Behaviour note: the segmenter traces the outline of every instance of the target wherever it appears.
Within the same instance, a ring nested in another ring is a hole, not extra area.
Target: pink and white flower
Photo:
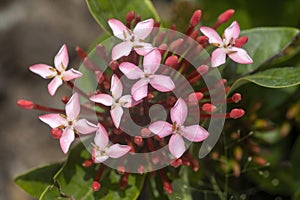
[[[66,112],[66,116],[62,114],[46,114],[39,117],[40,120],[49,125],[52,129],[58,128],[63,130],[62,134],[60,138],[60,144],[61,148],[64,153],[67,153],[71,144],[74,140],[75,138],[75,134],[81,133],[82,134],[88,134],[93,132],[97,130],[99,128],[98,127],[85,119],[78,119],[78,118],[80,111],[80,104],[79,97],[77,93],[74,93],[74,94],[70,99],[66,105],[65,108]]]
[[[204,26],[200,27],[200,31],[206,36],[209,38],[209,43],[219,48],[215,49],[212,53],[211,58],[211,63],[212,67],[216,67],[221,65],[225,63],[226,61],[226,55],[227,55],[234,61],[238,63],[245,64],[249,64],[253,63],[253,61],[245,50],[241,48],[235,46],[235,41],[237,40],[240,33],[240,29],[239,25],[235,20],[229,27],[225,29],[223,36],[223,38],[221,38],[215,30],[209,27]]]
[[[142,21],[136,24],[135,28],[132,31],[126,27],[123,23],[118,20],[114,19],[109,19],[108,23],[112,30],[114,35],[115,36],[124,41],[119,44],[113,47],[112,52],[112,60],[116,60],[122,57],[123,56],[128,56],[133,48],[138,54],[143,56],[150,52],[153,49],[152,44],[148,43],[145,42],[146,37],[151,33],[153,27],[154,21],[153,19],[150,19]]]
[[[174,106],[171,110],[170,113],[172,124],[164,121],[157,121],[153,123],[149,126],[149,130],[155,134],[162,138],[167,136],[172,135],[169,141],[169,149],[171,153],[176,159],[181,157],[186,150],[185,143],[183,137],[192,142],[200,142],[204,140],[208,137],[209,133],[203,128],[197,124],[197,125],[184,126],[184,123],[187,117],[188,111],[186,102],[181,98],[179,98]]]
[[[130,95],[126,95],[122,96],[123,91],[123,87],[121,82],[119,78],[118,78],[116,74],[113,74],[111,81],[111,87],[110,92],[111,90],[111,95],[105,94],[98,94],[91,97],[90,100],[95,102],[100,103],[106,106],[111,106],[111,108],[110,113],[114,124],[116,128],[120,128],[119,127],[123,113],[123,107],[128,108],[132,106],[132,96]]]
[[[123,145],[117,144],[109,145],[109,139],[108,134],[105,128],[99,123],[98,124],[98,129],[95,136],[92,151],[92,158],[95,163],[101,163],[108,159],[109,158],[118,158],[125,155],[127,153],[131,150],[131,147],[127,145]]]
[[[69,81],[78,78],[82,76],[82,73],[72,68],[72,69],[66,71],[69,61],[68,53],[66,45],[64,44],[61,48],[57,54],[54,59],[54,65],[55,67],[44,64],[37,64],[29,67],[30,70],[35,73],[39,75],[45,79],[49,79],[53,78],[53,80],[48,84],[48,88],[49,94],[53,96],[58,88],[58,87],[62,85],[63,81]]]
[[[175,86],[172,80],[169,76],[154,74],[158,69],[160,65],[161,59],[161,55],[159,50],[155,49],[146,55],[143,60],[143,64],[144,72],[137,66],[132,63],[128,62],[124,62],[120,64],[119,68],[124,74],[128,79],[133,80],[140,79],[135,83],[131,89],[131,93],[134,99],[134,100],[138,101],[147,96],[148,92],[148,83],[154,88],[159,91],[164,92],[172,91],[175,87]]]

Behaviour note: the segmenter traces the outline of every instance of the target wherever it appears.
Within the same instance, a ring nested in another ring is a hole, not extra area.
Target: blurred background
[[[48,83],[32,73],[27,69],[30,65],[38,63],[46,63],[52,66],[54,57],[62,44],[67,43],[72,67],[77,68],[80,62],[76,55],[75,49],[76,45],[86,49],[101,35],[102,31],[90,14],[84,1],[75,0],[63,1],[57,0],[53,1],[45,0],[0,0],[0,108],[1,112],[0,119],[0,131],[1,135],[0,144],[0,199],[32,199],[13,183],[13,177],[34,167],[61,160],[64,158],[56,140],[52,139],[49,127],[41,122],[37,118],[42,112],[24,110],[17,107],[15,102],[19,99],[29,99],[41,104],[63,107],[59,100],[62,95],[69,94],[68,88],[61,88],[54,98],[50,98],[46,88]],[[207,24],[212,24],[218,15],[227,9],[232,8],[236,9],[235,19],[238,19],[242,29],[260,26],[289,26],[300,27],[300,0],[266,0],[262,1],[256,0],[249,1],[245,0],[232,1],[224,0],[220,1],[202,0],[179,1],[163,0],[157,0],[153,2],[164,23],[168,25],[175,20],[179,30],[183,30],[186,26],[193,11],[200,8],[204,11],[203,21]]]

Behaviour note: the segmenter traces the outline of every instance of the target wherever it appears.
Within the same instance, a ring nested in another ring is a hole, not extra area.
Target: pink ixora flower
[[[209,43],[212,44],[218,48],[212,52],[211,59],[211,63],[212,67],[216,67],[225,63],[226,61],[226,55],[227,55],[234,61],[238,63],[245,64],[249,64],[253,63],[252,59],[250,57],[244,49],[237,47],[235,47],[235,41],[237,40],[240,33],[240,29],[239,25],[235,20],[229,27],[225,29],[224,34],[222,39],[215,30],[209,27],[205,27],[205,26],[200,27],[200,31],[206,36],[209,38]]]
[[[111,88],[110,90],[112,95],[111,96],[107,94],[98,94],[91,97],[90,100],[107,106],[111,106],[111,108],[110,113],[114,124],[118,129],[120,124],[122,115],[123,115],[123,108],[121,107],[128,108],[132,106],[132,96],[130,95],[126,95],[122,96],[123,91],[123,87],[121,82],[119,78],[118,78],[116,74],[115,73],[112,77],[111,82]]]
[[[99,123],[98,124],[98,129],[96,133],[96,135],[94,139],[95,144],[93,144],[92,153],[92,158],[95,163],[101,163],[108,159],[109,157],[112,158],[118,158],[124,155],[130,151],[131,147],[127,145],[123,145],[117,144],[109,145],[109,141],[108,134],[104,127]]]
[[[169,76],[154,74],[158,69],[160,65],[161,60],[161,56],[160,51],[156,49],[145,55],[143,60],[143,64],[144,72],[137,66],[132,63],[128,62],[124,62],[120,64],[119,68],[124,74],[127,78],[132,80],[139,79],[133,86],[131,90],[131,93],[134,99],[134,100],[138,101],[147,96],[148,92],[148,83],[154,88],[159,91],[164,92],[172,91],[175,87],[175,86],[172,80]]]
[[[39,119],[49,125],[52,129],[58,128],[63,130],[62,134],[60,138],[60,144],[61,148],[64,153],[67,153],[69,148],[71,144],[74,140],[75,138],[75,134],[81,133],[82,134],[88,134],[97,130],[99,128],[98,127],[85,119],[78,119],[78,118],[80,111],[80,104],[79,97],[77,93],[74,93],[74,94],[70,99],[66,105],[65,108],[66,112],[66,116],[61,114],[46,114],[39,117]]]
[[[153,49],[152,44],[148,43],[145,42],[145,38],[151,33],[153,27],[154,21],[153,19],[150,19],[142,21],[136,24],[135,28],[132,31],[126,27],[123,23],[118,20],[114,19],[109,19],[108,23],[112,30],[114,35],[115,36],[120,39],[124,41],[123,42],[113,47],[112,52],[112,59],[115,60],[119,59],[123,56],[128,56],[133,48],[139,55],[144,55],[151,51]]]
[[[37,64],[29,67],[30,70],[35,73],[46,79],[48,79],[53,78],[53,80],[48,84],[48,88],[49,94],[53,96],[60,85],[62,85],[63,81],[69,81],[80,77],[83,75],[79,71],[72,69],[66,71],[69,62],[68,53],[66,45],[63,45],[57,54],[54,59],[54,67],[44,64]]]
[[[185,144],[182,136],[190,141],[195,142],[199,142],[204,140],[208,137],[209,133],[205,129],[198,125],[194,125],[186,126],[183,125],[187,117],[188,110],[187,109],[187,105],[185,101],[181,98],[179,98],[174,106],[171,110],[170,113],[172,124],[164,121],[157,121],[153,123],[149,126],[149,130],[155,134],[162,138],[172,134],[169,143],[169,149],[171,153],[176,159],[181,157],[186,150]]]

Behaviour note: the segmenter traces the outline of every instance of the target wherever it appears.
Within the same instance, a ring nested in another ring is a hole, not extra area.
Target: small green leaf
[[[20,186],[21,188],[34,197],[39,197],[42,193],[49,185],[53,185],[54,183],[53,177],[61,167],[62,165],[63,164],[55,163],[57,164],[53,164],[34,169],[26,173],[15,178],[15,180],[16,184]]]
[[[112,0],[109,1],[105,0],[86,0],[86,2],[92,15],[105,32],[110,33],[111,33],[110,29],[107,22],[109,18],[115,18],[119,20],[125,19],[126,14],[130,11],[134,11],[139,15],[141,15],[143,19],[149,18],[153,18],[158,21],[159,21],[159,17],[153,5],[150,0],[132,0],[128,1]]]
[[[120,200],[118,199],[132,200],[137,199],[140,193],[143,186],[145,175],[130,174],[128,178],[128,186],[125,190],[120,189],[119,182],[122,176],[118,174],[113,170],[106,166],[104,170],[100,180],[101,188],[97,193],[92,190],[92,184],[97,174],[98,169],[100,165],[93,166],[86,168],[81,165],[85,160],[90,158],[90,154],[82,143],[81,143],[72,149],[69,155],[66,163],[62,169],[56,174],[54,178],[55,182],[55,187],[48,187],[44,192],[40,198],[41,200],[56,199],[62,197],[72,199],[99,200],[103,199],[107,199]]]
[[[253,63],[248,65],[238,64],[237,67],[237,74],[245,74],[250,73],[259,68],[263,65],[269,62],[274,61],[275,58],[282,56],[288,53],[288,48],[292,43],[293,40],[300,34],[299,29],[294,28],[276,27],[271,28],[256,28],[243,31],[240,35],[246,35],[249,39],[248,43],[243,46],[243,47],[248,53],[253,60]]]
[[[279,68],[266,70],[255,74],[243,77],[239,79],[232,85],[231,90],[232,91],[236,89],[242,85],[248,82],[251,82],[260,86],[270,88],[284,88],[294,86],[300,84],[300,67],[296,68],[297,67],[285,67],[283,68]]]

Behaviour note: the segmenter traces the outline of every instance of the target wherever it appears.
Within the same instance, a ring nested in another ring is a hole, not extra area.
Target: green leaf
[[[62,164],[56,163],[57,164],[53,164],[34,169],[26,173],[15,178],[15,183],[28,193],[34,197],[39,197],[42,193],[49,185],[53,185],[54,184],[53,177],[60,168],[61,168]]]
[[[128,12],[131,11],[135,11],[137,15],[141,15],[143,19],[149,18],[153,18],[158,21],[160,20],[158,15],[153,5],[150,0],[132,0],[128,1],[122,0],[123,1],[117,0],[109,0],[111,1],[103,0],[86,0],[86,2],[92,15],[105,32],[110,33],[111,33],[111,31],[108,25],[107,21],[111,18],[115,18],[124,22],[125,17]]]
[[[294,68],[296,67],[283,67],[285,68],[281,68],[271,69],[256,73],[256,74],[243,77],[239,79],[232,85],[231,90],[232,91],[233,91],[242,85],[248,82],[251,82],[255,84],[263,87],[272,88],[284,88],[294,86],[300,84],[300,67]]]
[[[251,64],[246,65],[240,64],[237,65],[237,74],[243,74],[250,73],[259,68],[263,65],[272,61],[274,62],[274,59],[278,59],[281,56],[286,54],[290,52],[288,47],[292,44],[293,40],[300,34],[298,29],[294,28],[276,27],[271,28],[256,28],[248,30],[242,32],[241,35],[246,35],[249,39],[248,43],[243,46],[243,47],[248,53],[254,62]],[[291,53],[295,53],[293,50]]]
[[[145,175],[130,174],[128,178],[128,187],[122,191],[119,186],[119,182],[121,179],[121,175],[117,174],[114,170],[106,166],[104,170],[100,180],[101,187],[98,192],[94,192],[91,187],[94,180],[96,176],[100,165],[93,166],[86,168],[81,165],[85,160],[90,158],[90,154],[82,143],[81,143],[72,149],[70,153],[67,161],[62,169],[56,174],[54,178],[55,182],[55,187],[48,187],[44,192],[40,198],[42,200],[47,200],[56,199],[62,197],[74,199],[83,199],[87,200],[102,199],[111,199],[116,200],[120,199],[131,200],[137,199],[143,186]]]

